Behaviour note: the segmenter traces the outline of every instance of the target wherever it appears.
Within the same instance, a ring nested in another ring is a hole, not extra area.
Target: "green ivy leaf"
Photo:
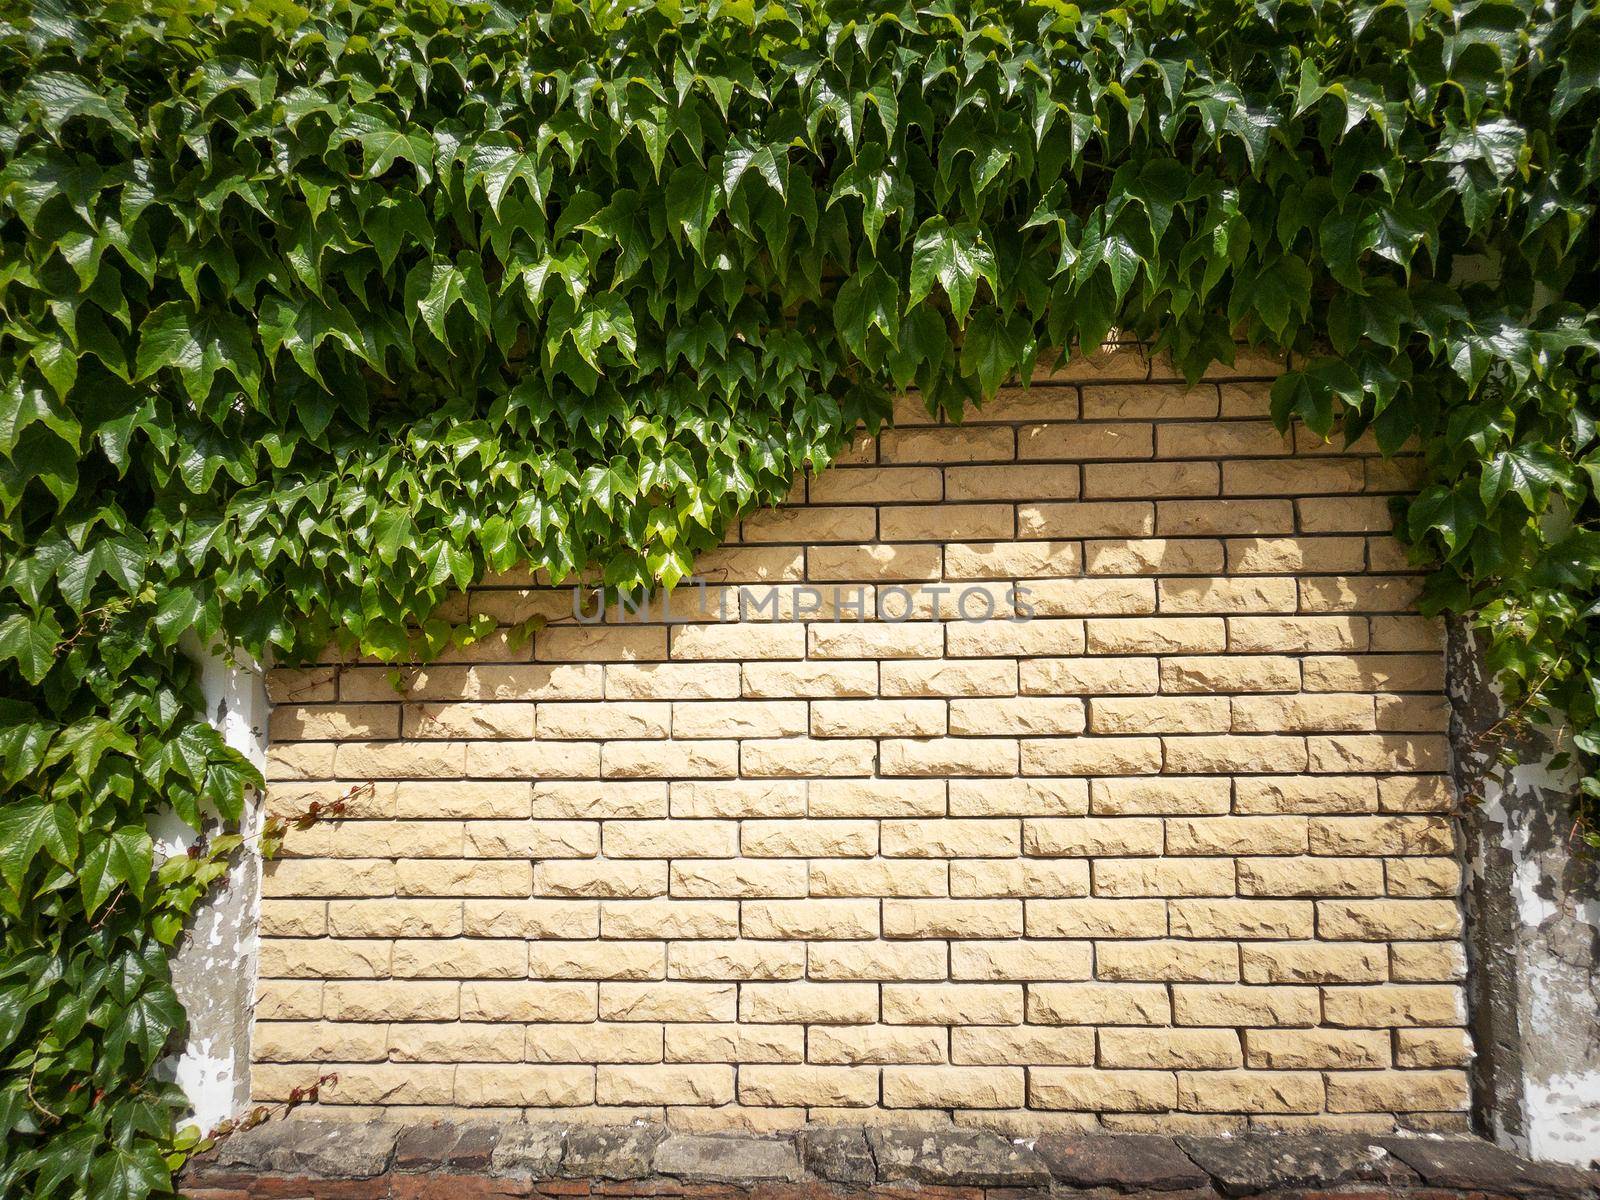
[[[995,259],[975,225],[952,226],[942,217],[931,217],[920,227],[914,244],[907,308],[914,307],[930,294],[935,280],[944,289],[958,324],[964,324],[976,294],[978,280],[987,281],[992,289],[998,289]]]

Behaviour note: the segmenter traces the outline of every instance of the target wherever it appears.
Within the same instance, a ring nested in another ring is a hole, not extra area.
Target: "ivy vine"
[[[1473,614],[1518,719],[1560,722],[1589,768],[1597,761],[1600,252],[1600,25],[1588,0],[1248,0],[887,4],[557,0],[538,6],[429,0],[14,0],[0,16],[0,1153],[0,1194],[114,1200],[170,1193],[182,1097],[152,1072],[183,1026],[167,963],[188,914],[240,845],[233,823],[256,773],[202,720],[184,633],[290,663],[330,642],[392,661],[427,657],[453,636],[437,606],[484,574],[528,565],[559,579],[593,564],[618,589],[678,581],[739,515],[783,497],[795,472],[823,467],[857,426],[882,421],[892,392],[912,386],[957,416],[1043,352],[1131,330],[1192,374],[1234,353],[1234,337],[1296,353],[1272,400],[1279,422],[1425,448],[1429,478],[1398,530],[1438,566],[1428,606]],[[148,823],[166,809],[211,836],[158,865]],[[1600,785],[1591,769],[1576,805],[1592,817]]]

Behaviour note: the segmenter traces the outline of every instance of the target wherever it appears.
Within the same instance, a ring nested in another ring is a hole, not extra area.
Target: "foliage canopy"
[[[594,563],[617,588],[677,581],[738,515],[782,497],[796,471],[824,466],[861,421],[874,426],[907,385],[957,414],[1051,346],[1096,345],[1114,327],[1148,338],[1190,373],[1232,355],[1235,335],[1296,354],[1273,399],[1279,421],[1425,447],[1430,478],[1399,530],[1442,564],[1429,587],[1433,606],[1476,613],[1510,701],[1566,722],[1586,763],[1600,750],[1596,406],[1600,39],[1593,7],[1570,0],[1207,0],[1200,4],[786,3],[447,3],[442,0],[338,0],[303,10],[287,0],[47,0],[0,17],[0,965],[0,1193],[122,1198],[168,1192],[180,1096],[150,1073],[182,1019],[166,960],[188,913],[239,843],[227,834],[157,866],[147,819],[168,806],[191,825],[237,818],[254,773],[200,718],[184,632],[292,661],[329,641],[392,660],[429,654],[451,634],[433,612],[451,591],[523,562],[559,578]]]

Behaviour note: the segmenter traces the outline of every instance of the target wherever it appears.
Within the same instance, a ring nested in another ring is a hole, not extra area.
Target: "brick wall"
[[[530,647],[501,634],[392,684],[385,668],[358,664],[274,673],[271,805],[290,815],[351,792],[345,819],[293,833],[265,879],[253,1089],[268,1101],[335,1069],[326,1103],[363,1114],[376,1105],[663,1115],[686,1126],[930,1117],[1011,1128],[1459,1127],[1467,1097],[1458,878],[1447,771],[1441,628],[1413,614],[1419,581],[1389,536],[1386,496],[1411,485],[1415,464],[1281,438],[1266,419],[1269,364],[1245,362],[1192,390],[1127,348],[1002,397],[963,428],[934,426],[911,399],[896,422],[698,564],[710,587],[676,593],[673,625],[575,622],[569,593],[496,578],[462,601],[508,626],[546,615]],[[741,583],[783,610],[736,615]]]

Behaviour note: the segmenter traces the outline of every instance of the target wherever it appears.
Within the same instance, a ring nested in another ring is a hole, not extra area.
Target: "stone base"
[[[799,1200],[846,1194],[890,1200],[1019,1200],[1071,1197],[1093,1200],[1195,1200],[1219,1195],[1277,1200],[1571,1200],[1600,1197],[1600,1173],[1523,1160],[1476,1139],[1269,1135],[1210,1137],[1051,1134],[1016,1140],[982,1130],[809,1127],[787,1136],[716,1136],[676,1133],[654,1124],[596,1127],[509,1123],[408,1126],[290,1119],[239,1134],[189,1164],[182,1194],[192,1200],[463,1200],[475,1197],[668,1197],[695,1200]]]

